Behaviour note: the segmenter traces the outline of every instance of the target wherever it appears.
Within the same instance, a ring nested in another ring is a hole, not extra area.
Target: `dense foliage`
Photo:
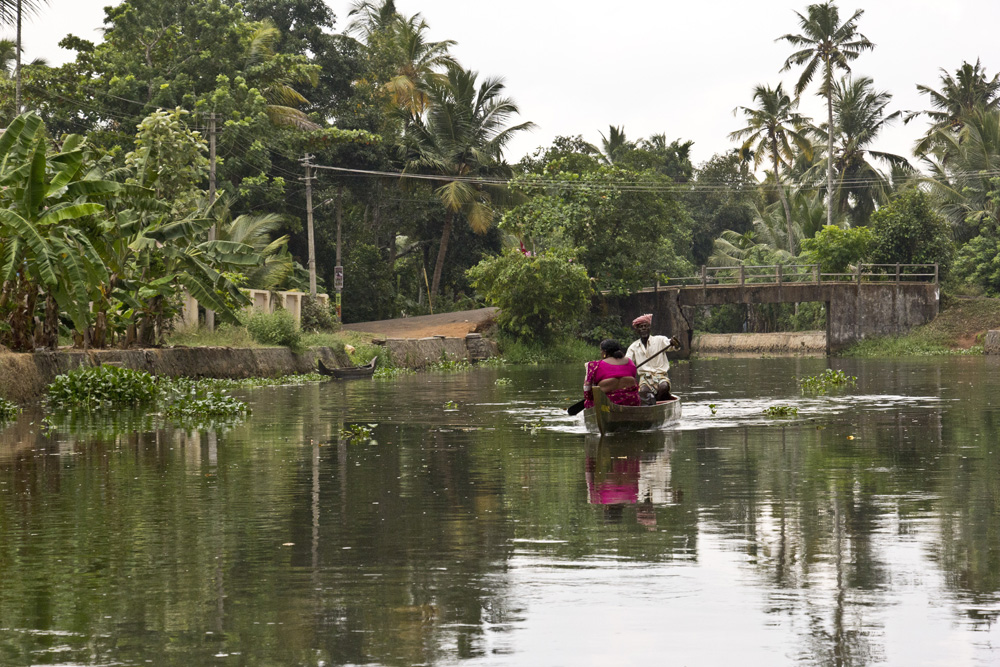
[[[530,128],[498,73],[479,73],[457,60],[451,39],[433,40],[427,17],[401,14],[393,0],[357,2],[348,16],[337,17],[322,0],[125,0],[107,9],[99,41],[68,35],[61,43],[76,56],[64,65],[27,64],[17,73],[27,114],[18,117],[9,101],[0,105],[7,130],[0,141],[0,271],[0,344],[19,351],[71,342],[82,347],[156,345],[172,326],[185,290],[224,321],[235,321],[248,302],[239,289],[308,289],[310,248],[314,248],[317,287],[332,294],[335,266],[344,267],[343,321],[350,322],[470,307],[499,296],[472,289],[469,267],[511,261],[510,249],[574,258],[597,290],[621,293],[694,272],[698,265],[818,263],[828,273],[867,263],[955,263],[950,285],[998,293],[1000,118],[1000,80],[978,61],[943,70],[939,86],[918,85],[930,108],[906,113],[906,121],[927,120],[927,129],[910,158],[877,150],[883,130],[902,116],[890,94],[860,70],[874,44],[864,33],[864,11],[842,11],[834,1],[810,4],[775,23],[795,30],[778,37],[790,50],[773,69],[794,72],[795,86],[762,82],[734,99],[733,149],[696,166],[691,160],[692,142],[664,132],[632,138],[620,124],[593,133],[599,141],[564,135],[514,164],[505,153],[511,138]],[[799,317],[777,306],[711,316],[718,326],[783,327]],[[825,118],[813,119],[800,112],[800,96],[812,88],[825,102]],[[311,163],[312,231],[307,224],[303,160]],[[326,315],[307,308],[307,329],[329,329]],[[581,310],[570,318],[579,330],[594,329]],[[541,324],[509,321],[510,330],[538,331]],[[0,76],[0,90],[8,100],[14,83]]]
[[[515,250],[509,250],[501,256],[484,260],[468,271],[473,285],[489,304],[499,307],[497,322],[501,328],[517,337],[550,340],[567,325],[577,321],[588,306],[591,290],[590,281],[584,268],[558,252],[551,251],[529,256]]]
[[[161,396],[161,388],[155,377],[144,371],[140,371],[108,365],[102,365],[95,367],[82,367],[57,376],[49,386],[47,392],[49,404],[58,407],[92,410],[151,404]]]
[[[298,347],[301,341],[301,330],[293,315],[285,310],[277,310],[271,313],[255,312],[244,319],[244,324],[254,340],[259,344],[292,347]]]

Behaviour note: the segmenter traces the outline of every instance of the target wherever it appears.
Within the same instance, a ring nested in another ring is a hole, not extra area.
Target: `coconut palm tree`
[[[317,130],[320,126],[313,122],[296,106],[308,105],[308,100],[293,86],[297,84],[317,85],[319,80],[319,66],[287,62],[287,56],[275,54],[273,47],[280,37],[280,32],[269,18],[258,23],[247,47],[245,58],[245,72],[249,81],[258,88],[267,103],[266,112],[273,124],[305,130]]]
[[[754,88],[753,100],[758,103],[755,108],[741,107],[734,108],[734,114],[742,112],[748,122],[747,126],[731,133],[730,138],[736,140],[745,139],[739,150],[744,153],[753,150],[755,168],[766,156],[771,159],[775,186],[785,214],[788,238],[792,240],[792,212],[781,181],[781,166],[791,164],[795,156],[792,144],[796,144],[802,150],[810,150],[809,143],[803,132],[799,129],[807,123],[807,119],[796,112],[797,102],[785,94],[780,83],[773,89],[765,85],[759,85]],[[794,255],[795,248],[789,248]]]
[[[435,192],[445,209],[445,217],[430,292],[432,297],[438,293],[450,235],[456,215],[463,215],[475,232],[483,233],[494,223],[496,199],[505,197],[506,189],[478,179],[509,178],[512,169],[503,161],[503,149],[516,133],[534,126],[529,122],[507,127],[508,120],[518,113],[518,106],[509,98],[504,96],[504,84],[501,78],[486,78],[477,86],[478,73],[452,65],[444,79],[434,79],[424,82],[429,105],[423,115],[410,118],[403,140],[404,172],[416,172],[439,176]]]
[[[418,14],[408,19],[400,18],[395,24],[393,30],[393,39],[398,57],[395,75],[387,82],[386,87],[394,104],[409,111],[413,115],[419,115],[426,110],[429,100],[421,85],[422,81],[432,77],[443,77],[442,72],[457,63],[448,51],[456,42],[449,40],[434,42],[427,40],[428,25]]]
[[[799,49],[788,57],[781,71],[788,71],[794,66],[805,66],[795,86],[795,92],[798,96],[808,87],[817,71],[821,70],[822,79],[819,92],[827,101],[827,117],[828,127],[833,127],[833,95],[835,70],[851,71],[849,63],[858,58],[863,51],[874,49],[874,44],[858,32],[857,23],[864,11],[859,9],[849,18],[841,24],[838,7],[831,0],[825,3],[808,5],[805,16],[797,12],[802,32],[798,34],[787,34],[779,38]],[[833,224],[833,192],[834,166],[833,133],[828,133],[827,158],[827,191],[828,201],[827,224]]]
[[[0,23],[16,26],[15,55],[15,114],[19,114],[21,110],[21,81],[22,23],[24,15],[37,12],[45,0],[0,0]]]
[[[919,116],[924,115],[932,122],[926,134],[917,143],[914,150],[917,155],[924,155],[934,147],[930,144],[938,130],[949,130],[954,133],[959,133],[964,126],[964,117],[978,108],[988,111],[1000,110],[1000,73],[989,79],[978,58],[974,66],[965,61],[955,73],[954,77],[942,68],[941,87],[939,91],[923,85],[917,84],[918,91],[929,97],[932,109],[928,110],[908,112],[903,123],[907,123]]]
[[[1000,230],[1000,179],[997,175],[1000,171],[1000,111],[987,111],[977,109],[964,116],[962,129],[956,134],[947,127],[938,129],[931,138],[932,152],[923,158],[931,172],[927,180],[939,203],[940,209],[955,230],[956,240],[962,243],[973,237],[987,226],[986,232],[995,233]]]
[[[601,133],[602,143],[602,150],[603,160],[608,164],[614,164],[620,160],[626,154],[635,148],[636,144],[628,140],[625,134],[624,127],[609,126],[609,132],[607,136]]]
[[[243,270],[246,280],[246,286],[252,289],[274,290],[281,289],[296,271],[296,263],[287,249],[288,235],[272,238],[287,220],[282,214],[243,214],[233,218],[230,210],[235,200],[229,196],[223,196],[211,211],[218,230],[218,240],[242,244],[250,247],[260,259],[260,263]]]
[[[871,146],[883,129],[902,115],[900,111],[886,113],[892,97],[888,92],[876,90],[871,77],[863,76],[858,78],[844,77],[834,85],[833,95],[835,144],[840,148],[834,159],[837,182],[835,192],[838,211],[849,214],[854,225],[865,225],[878,204],[887,203],[893,187],[891,179],[873,165],[874,160],[905,171],[913,169],[905,157],[896,154],[872,150]],[[819,128],[820,137],[826,133],[826,128]]]
[[[346,29],[346,34],[360,37],[367,41],[375,34],[389,29],[400,17],[393,0],[383,0],[379,3],[368,0],[356,0],[352,5],[347,15],[351,20]]]

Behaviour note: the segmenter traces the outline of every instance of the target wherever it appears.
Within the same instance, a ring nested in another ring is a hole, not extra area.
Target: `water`
[[[507,368],[250,391],[253,419],[230,430],[184,432],[111,421],[39,434],[40,414],[27,414],[0,435],[0,665],[622,665],[989,665],[1000,661],[1000,365],[985,357],[910,361],[798,359],[717,359],[677,365],[671,374],[685,402],[683,422],[671,431],[595,440],[563,409],[577,399],[583,367]],[[859,377],[856,389],[803,397],[795,381],[829,366]],[[795,418],[769,420],[761,411],[772,404],[798,407]],[[373,441],[338,437],[353,424],[371,430]]]

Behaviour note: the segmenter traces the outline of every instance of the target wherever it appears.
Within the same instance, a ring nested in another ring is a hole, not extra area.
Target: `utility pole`
[[[336,292],[336,309],[338,320],[342,322],[342,301],[343,279],[343,269],[341,255],[341,235],[343,212],[343,184],[338,186],[337,207],[336,213],[337,221],[336,246],[336,259],[334,284]]]
[[[306,199],[307,221],[308,255],[308,264],[310,287],[310,296],[315,299],[317,292],[317,285],[315,255],[314,224],[313,220],[312,191],[311,185],[313,178],[311,174],[311,160],[313,156],[307,153],[302,160],[305,168]]]
[[[209,150],[209,209],[214,204],[216,197],[216,114],[213,112],[208,114]],[[206,308],[205,317],[205,326],[208,331],[214,331],[215,315],[214,310]],[[209,230],[209,240],[212,241],[216,239],[216,229],[214,221]]]
[[[22,36],[22,0],[17,0],[16,9],[16,36],[15,55],[16,59],[15,68],[15,116],[21,114],[21,58]]]

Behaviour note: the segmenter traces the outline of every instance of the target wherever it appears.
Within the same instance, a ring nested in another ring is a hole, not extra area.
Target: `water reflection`
[[[606,522],[622,522],[626,506],[634,506],[636,522],[650,530],[656,530],[657,522],[654,505],[675,505],[683,498],[683,492],[671,485],[671,456],[674,434],[669,432],[649,434],[621,434],[616,438],[606,438],[590,435],[585,438],[585,469],[589,503],[603,506]]]
[[[355,664],[592,664],[597,661],[839,665],[997,663],[1000,630],[1000,372],[988,359],[886,362],[744,359],[678,364],[674,381],[687,389],[684,422],[669,432],[587,439],[564,414],[578,384],[577,367],[486,369],[459,375],[424,374],[394,382],[335,383],[247,392],[255,413],[247,424],[205,429],[163,429],[138,417],[42,426],[40,413],[27,413],[0,433],[0,664]],[[860,378],[855,392],[822,396],[801,395],[796,379],[831,365]],[[759,411],[776,401],[801,408],[796,419],[766,420]],[[365,424],[372,438],[341,437],[349,424]]]

